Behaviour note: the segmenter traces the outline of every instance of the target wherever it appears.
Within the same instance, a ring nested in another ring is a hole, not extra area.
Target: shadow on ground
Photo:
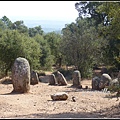
[[[102,110],[93,112],[82,112],[74,113],[74,110],[73,112],[71,111],[72,112],[67,112],[56,114],[41,113],[31,114],[26,115],[10,116],[9,118],[17,119],[19,118],[23,118],[21,119],[26,118],[45,118],[43,119],[47,118],[46,119],[50,118],[48,119],[53,118],[62,118],[66,119],[70,118],[68,119],[76,118],[80,118],[78,119],[83,118],[93,118],[91,119],[96,118],[104,118],[102,119],[107,118],[120,118],[120,103],[119,105],[113,106],[109,108],[106,108]]]
[[[9,85],[7,84],[12,84],[12,80],[9,78],[7,78],[0,81],[1,84]]]
[[[13,119],[17,118],[15,119],[22,118],[47,118],[45,119],[50,118],[99,118],[101,117],[97,114],[91,113],[74,113],[70,112],[72,113],[66,112],[66,113],[52,114],[39,113],[33,114],[24,115],[12,116],[8,118],[15,118]]]

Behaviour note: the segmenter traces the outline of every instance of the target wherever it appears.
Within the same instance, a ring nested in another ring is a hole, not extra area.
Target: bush
[[[108,86],[108,90],[112,93],[116,93],[116,96],[119,97],[120,95],[120,80],[118,79],[119,80],[119,84],[115,85],[112,85]]]

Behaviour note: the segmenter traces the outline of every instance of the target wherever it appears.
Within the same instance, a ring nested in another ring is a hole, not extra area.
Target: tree
[[[120,19],[119,17],[120,11],[120,2],[94,2],[84,1],[86,2],[79,1],[81,2],[77,2],[75,5],[76,10],[79,12],[79,18],[89,18],[89,20],[94,19],[95,21],[96,30],[98,31],[100,37],[104,37],[104,39],[109,43],[103,48],[102,53],[103,59],[101,60],[105,63],[103,64],[115,66],[118,68],[119,71],[120,67],[120,31],[120,21],[119,23]]]
[[[75,8],[78,12],[79,13],[79,17],[89,17],[97,21],[95,21],[97,25],[98,24],[101,23],[104,19],[105,15],[104,17],[104,13],[101,13],[97,12],[97,7],[102,4],[102,2],[98,2],[84,1],[86,2],[80,1],[81,2],[77,2],[75,5]]]
[[[16,30],[5,30],[3,33],[1,38],[0,39],[0,61],[4,63],[5,72],[6,76],[8,72],[11,68],[15,59],[18,57],[23,57],[29,60],[31,66],[31,70],[33,68],[35,68],[39,66],[39,63],[40,49],[37,43],[34,39],[28,37],[21,33],[20,33]]]
[[[8,18],[5,16],[4,15],[1,19],[4,24],[7,28],[10,28],[12,23],[9,19],[10,18]]]
[[[50,70],[52,66],[54,63],[53,59],[54,61],[54,57],[51,53],[51,49],[50,48],[49,43],[47,43],[47,42],[42,35],[37,34],[35,37],[33,37],[35,41],[39,44],[39,48],[41,49],[41,55],[39,59],[40,65],[41,65],[41,69]]]
[[[51,55],[55,56],[54,57],[54,62],[57,66],[57,63],[59,67],[61,67],[62,61],[62,57],[61,53],[60,48],[59,48],[62,36],[61,35],[54,32],[51,32],[46,34],[45,33],[44,38],[47,42],[49,46],[51,51]]]
[[[4,24],[2,20],[0,20],[0,29],[1,31],[7,29],[6,25]]]
[[[107,63],[110,65],[115,65],[118,69],[119,71],[120,67],[120,31],[119,33],[120,29],[120,21],[119,23],[120,19],[119,15],[120,13],[120,2],[104,2],[102,5],[98,6],[97,11],[100,13],[105,13],[106,15],[104,21],[104,26],[102,30],[101,29],[101,34],[106,38],[109,44],[107,45],[105,51],[107,52],[104,55],[105,58],[106,56],[106,61],[110,61]]]
[[[23,21],[17,21],[11,24],[11,28],[9,29],[13,30],[17,30],[21,33],[28,34],[28,30],[27,26],[25,26]]]
[[[36,36],[37,34],[42,35],[43,35],[44,31],[42,29],[40,25],[38,26],[37,26],[33,28],[29,28],[29,32],[28,30],[29,34],[29,36],[32,37]]]
[[[88,77],[90,74],[93,64],[99,61],[102,56],[101,55],[101,47],[105,45],[106,45],[104,40],[103,42],[102,38],[99,38],[99,36],[94,25],[95,24],[93,20],[89,20],[89,18],[79,19],[79,17],[76,21],[76,23],[72,23],[65,26],[67,27],[62,30],[63,34],[63,38],[61,46],[62,53],[66,56],[66,61],[68,61],[68,64],[76,66],[78,70],[80,70],[83,77]]]

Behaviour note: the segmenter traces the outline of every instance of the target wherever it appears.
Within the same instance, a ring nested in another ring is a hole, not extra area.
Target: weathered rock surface
[[[13,92],[16,92],[25,93],[29,92],[30,88],[30,66],[28,60],[24,58],[20,57],[16,59],[12,68],[12,78],[13,88]]]
[[[39,82],[38,74],[34,71],[31,71],[31,75],[30,84],[33,85],[40,83]]]
[[[51,95],[52,100],[67,100],[68,98],[68,94],[65,92],[59,92]]]
[[[96,76],[92,78],[92,89],[95,90],[99,90],[99,88],[100,78],[97,76]]]
[[[56,78],[54,74],[50,74],[52,75],[49,75],[49,85],[56,85],[57,83]]]
[[[104,86],[109,86],[111,81],[112,81],[112,79],[108,74],[104,73],[103,75],[102,73],[101,79],[99,85],[99,89],[104,89],[106,87]]]
[[[57,72],[57,77],[56,77],[58,85],[67,85],[68,84],[66,79],[63,75],[63,74],[58,71]]]
[[[80,71],[76,70],[73,72],[72,78],[73,77],[72,81],[73,79],[73,86],[80,86],[81,84],[81,76]]]

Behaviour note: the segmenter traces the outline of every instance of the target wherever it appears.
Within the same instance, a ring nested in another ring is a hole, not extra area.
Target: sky
[[[1,19],[4,15],[6,16],[11,20],[25,20],[31,19],[32,20],[51,20],[68,21],[73,21],[73,23],[78,16],[78,12],[75,8],[75,3],[80,1],[0,1],[0,17]]]

